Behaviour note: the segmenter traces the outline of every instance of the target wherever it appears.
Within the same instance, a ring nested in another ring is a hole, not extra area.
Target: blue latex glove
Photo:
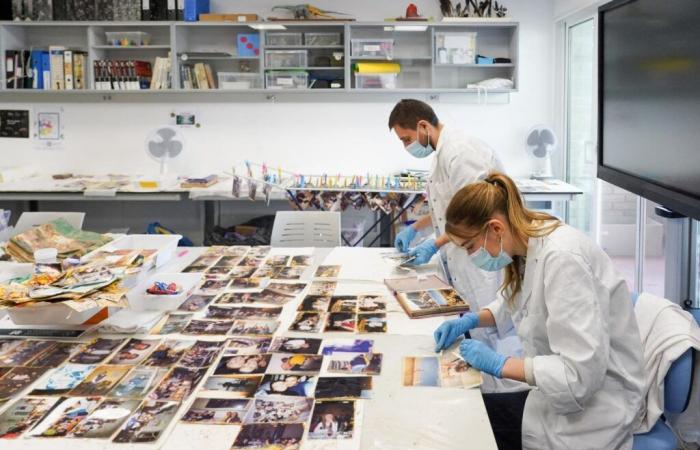
[[[407,226],[396,236],[394,245],[397,250],[403,253],[408,252],[410,244],[415,238],[418,232],[411,226]]]
[[[440,325],[434,332],[434,337],[436,344],[435,351],[438,352],[449,347],[461,336],[472,329],[478,327],[479,321],[478,315],[475,313],[468,313],[458,319],[449,320]]]
[[[496,352],[483,343],[472,339],[465,339],[460,345],[460,354],[465,361],[473,367],[486,373],[496,377],[501,378],[504,365],[508,357]]]
[[[434,254],[438,252],[438,248],[435,239],[428,239],[409,251],[407,256],[410,258],[415,256],[415,259],[411,260],[411,264],[416,265],[420,265],[428,263]]]

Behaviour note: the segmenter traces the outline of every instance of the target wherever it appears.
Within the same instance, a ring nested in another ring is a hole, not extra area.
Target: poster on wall
[[[29,110],[0,110],[0,138],[29,138]]]
[[[37,110],[35,117],[35,131],[34,135],[37,149],[58,149],[62,148],[64,137],[64,117],[62,109],[60,110]]]

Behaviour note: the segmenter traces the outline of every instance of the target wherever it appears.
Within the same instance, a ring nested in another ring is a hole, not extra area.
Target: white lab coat
[[[429,203],[434,231],[438,237],[445,232],[445,214],[452,197],[464,186],[483,179],[492,171],[503,171],[503,167],[496,154],[487,144],[475,138],[466,136],[458,130],[445,126],[442,130],[436,146],[436,153],[431,166],[428,184]],[[440,255],[449,272],[451,285],[470,303],[473,311],[477,311],[495,299],[501,282],[501,274],[482,271],[472,263],[466,251],[449,243],[442,247]],[[522,348],[512,327],[500,335],[496,328],[483,328],[469,332],[473,338],[483,342],[502,354],[518,357],[522,356]],[[511,380],[502,380],[484,375],[482,392],[497,392],[520,391],[527,389],[527,385]]]
[[[536,388],[529,393],[525,406],[522,427],[523,449],[628,449],[632,447],[632,434],[639,421],[644,381],[641,343],[628,289],[624,280],[615,270],[608,256],[586,236],[569,226],[563,224],[549,235],[541,238],[530,238],[522,289],[516,297],[512,312],[502,299],[487,305],[499,325],[511,317],[523,344],[526,356],[532,360]]]

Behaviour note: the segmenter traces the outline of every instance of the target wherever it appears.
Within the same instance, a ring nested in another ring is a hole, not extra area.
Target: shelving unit
[[[514,89],[490,90],[489,94],[509,95],[518,91],[519,41],[519,24],[515,21],[474,19],[466,22],[440,22],[420,23],[426,30],[402,31],[402,24],[386,22],[274,22],[285,27],[287,33],[340,33],[341,45],[308,45],[303,41],[298,45],[266,45],[268,36],[279,31],[257,31],[251,27],[252,23],[170,22],[0,22],[0,74],[3,78],[0,88],[0,101],[43,101],[48,98],[69,101],[73,98],[107,100],[119,97],[152,101],[184,101],[211,100],[212,95],[203,90],[184,89],[180,75],[182,64],[209,63],[216,79],[216,72],[256,74],[256,83],[249,89],[219,89],[211,91],[224,96],[215,101],[235,100],[240,97],[243,101],[278,100],[290,94],[295,99],[337,99],[360,94],[364,102],[372,92],[380,96],[414,94],[433,96],[444,94],[476,94],[467,85],[495,77],[512,79]],[[82,91],[39,91],[6,89],[5,50],[47,49],[51,44],[88,53],[88,86],[93,88]],[[172,66],[172,88],[155,91],[106,91],[94,89],[93,62],[102,59],[123,59],[153,61],[157,57],[170,57]],[[265,51],[305,51],[308,56],[306,65],[288,70],[308,72],[310,82],[322,79],[342,81],[342,87],[318,89],[266,89],[265,83],[266,72],[286,70],[265,65]],[[437,60],[435,35],[444,32],[454,33],[477,32],[477,53],[493,57],[509,58],[511,63],[489,64],[445,64]],[[352,65],[362,61],[372,62],[388,61],[400,64],[401,70],[397,76],[395,89],[361,89],[356,86]],[[392,59],[352,56],[352,39],[393,39],[394,53]],[[145,31],[151,35],[150,46],[116,47],[106,42],[105,31]],[[259,55],[254,57],[238,56],[236,42],[240,33],[259,35]],[[342,64],[328,66],[328,58],[342,53]],[[319,56],[326,65],[318,66],[313,63]]]

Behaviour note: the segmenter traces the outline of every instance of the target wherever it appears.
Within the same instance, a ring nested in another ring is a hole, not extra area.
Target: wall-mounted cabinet
[[[115,94],[133,95],[135,90],[165,99],[174,96],[197,98],[204,90],[236,95],[242,93],[276,95],[282,92],[308,93],[309,98],[320,91],[349,94],[422,92],[428,94],[477,92],[476,84],[487,79],[497,78],[510,80],[512,85],[494,91],[507,94],[518,90],[518,23],[505,20],[475,20],[459,23],[311,22],[275,22],[276,30],[260,29],[273,23],[141,22],[0,22],[0,73],[4,78],[0,86],[0,99],[40,98],[44,95]],[[28,82],[20,82],[37,73],[32,70],[32,52],[48,51],[51,46],[87,55],[86,82],[83,90],[56,90],[53,83],[40,89]],[[136,75],[128,64],[123,69],[117,62],[113,71],[110,64],[115,61],[129,61],[149,67],[150,73],[142,72],[139,84],[120,81]],[[146,76],[165,71],[159,84],[149,84]],[[17,63],[26,68],[23,74]]]

